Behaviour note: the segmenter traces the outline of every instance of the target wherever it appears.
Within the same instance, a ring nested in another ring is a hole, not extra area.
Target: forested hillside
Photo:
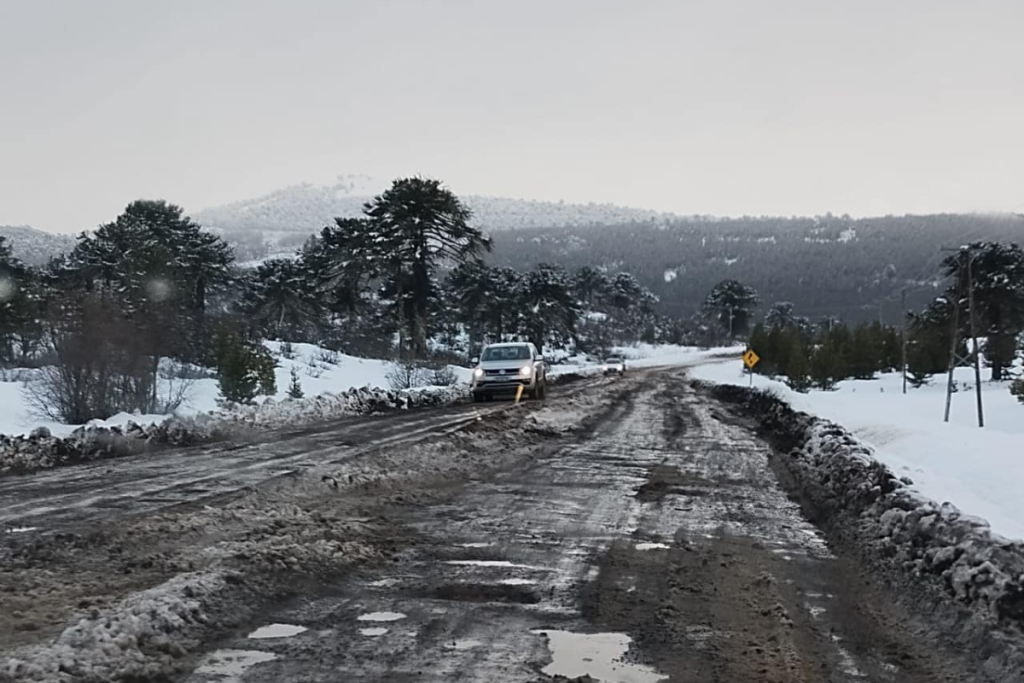
[[[27,226],[0,226],[0,238],[4,238],[11,248],[14,257],[30,265],[40,265],[44,263],[51,257],[71,250],[76,242],[73,236],[46,232]]]
[[[942,249],[977,240],[1024,241],[1024,215],[930,215],[853,219],[848,217],[784,218],[683,219],[656,226],[638,224],[568,228],[527,229],[492,233],[494,248],[491,258],[498,265],[529,265],[542,262],[556,263],[571,270],[586,265],[632,272],[642,284],[660,297],[663,312],[683,316],[697,312],[707,292],[723,278],[734,278],[754,287],[765,304],[775,301],[793,301],[798,314],[813,318],[834,315],[854,320],[883,318],[888,323],[899,322],[900,290],[906,286],[911,307],[918,307],[937,294]]]

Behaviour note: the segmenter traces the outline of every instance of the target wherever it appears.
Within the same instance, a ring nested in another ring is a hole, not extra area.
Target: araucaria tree
[[[455,265],[479,258],[490,249],[490,240],[469,224],[471,213],[454,194],[437,180],[416,177],[396,180],[389,189],[364,206],[369,232],[362,246],[379,276],[385,281],[395,303],[400,323],[400,336],[407,341],[408,351],[418,357],[426,356],[428,321],[431,302],[435,292],[435,272],[441,264]]]
[[[705,315],[715,320],[723,332],[734,338],[745,335],[748,331],[753,310],[760,301],[754,289],[734,279],[728,279],[720,282],[714,287],[705,300],[703,306],[703,311]]]

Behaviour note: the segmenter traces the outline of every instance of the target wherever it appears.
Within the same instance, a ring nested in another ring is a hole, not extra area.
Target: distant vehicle
[[[547,368],[542,356],[532,343],[515,342],[487,345],[478,360],[474,359],[476,366],[473,373],[472,392],[474,402],[489,400],[498,394],[508,394],[517,392],[519,387],[523,387],[523,392],[528,398],[541,399],[546,398]]]
[[[612,373],[616,373],[621,375],[625,373],[626,368],[624,359],[617,357],[609,357],[604,362],[602,366],[603,373],[607,375]]]

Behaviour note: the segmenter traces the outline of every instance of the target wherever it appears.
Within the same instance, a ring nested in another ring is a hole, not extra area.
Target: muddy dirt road
[[[620,683],[676,682],[833,682],[878,681],[929,683],[977,680],[971,662],[924,637],[914,616],[899,612],[874,579],[833,549],[788,497],[772,470],[770,447],[704,395],[691,390],[682,371],[660,371],[627,377],[617,395],[595,408],[585,431],[561,435],[556,428],[559,407],[552,400],[544,441],[524,441],[530,457],[508,456],[499,467],[432,484],[415,494],[361,499],[358,512],[386,526],[393,552],[298,586],[287,596],[203,647],[181,678],[191,683],[312,681],[389,682],[596,680]],[[507,443],[494,452],[510,453]],[[606,384],[594,392],[613,392]]]
[[[261,484],[272,478],[294,475],[305,470],[343,462],[392,445],[407,444],[444,434],[512,407],[507,401],[480,406],[463,404],[442,408],[390,413],[372,417],[349,417],[303,430],[293,430],[254,435],[252,441],[216,444],[103,461],[0,479],[0,528],[49,533],[82,529],[130,516],[138,516],[185,504],[194,504],[223,497]],[[554,400],[602,383],[594,378],[551,389]]]

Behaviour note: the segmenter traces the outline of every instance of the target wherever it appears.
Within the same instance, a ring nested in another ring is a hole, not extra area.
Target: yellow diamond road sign
[[[743,356],[743,360],[746,366],[751,369],[759,362],[760,358],[751,348]]]

